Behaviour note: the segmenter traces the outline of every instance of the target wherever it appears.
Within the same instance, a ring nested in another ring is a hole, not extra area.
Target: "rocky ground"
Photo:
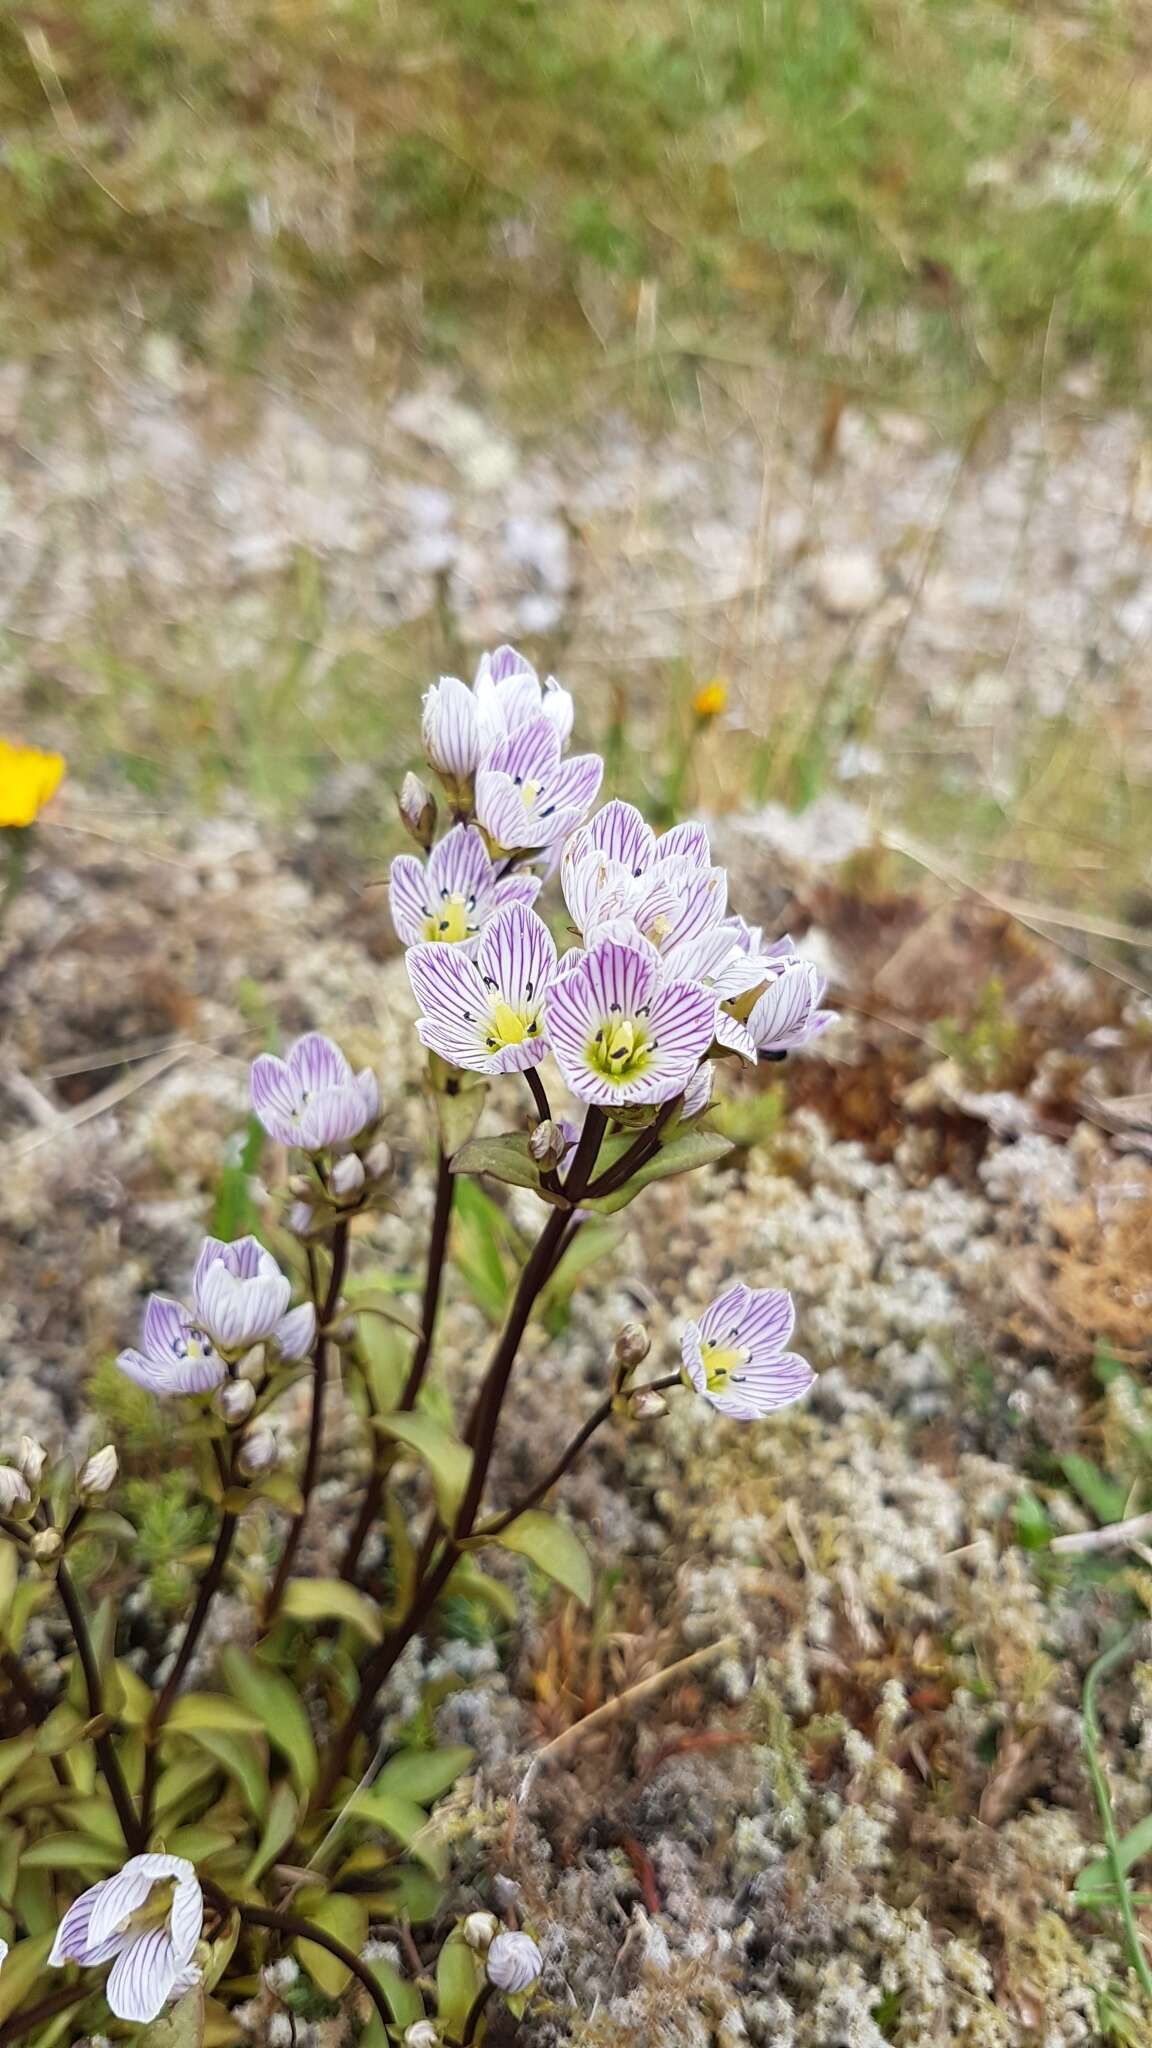
[[[450,1670],[465,1681],[439,1711],[443,1735],[475,1743],[480,1769],[458,1816],[461,1898],[511,1884],[549,1959],[525,2043],[768,2043],[777,2048],[1061,2048],[1145,2041],[1147,2024],[1111,1918],[1077,1910],[1071,1885],[1100,1839],[1080,1738],[1082,1677],[1119,1614],[1148,1608],[1152,1582],[1139,1554],[1102,1579],[1033,1545],[1038,1501],[1050,1535],[1094,1526],[1060,1460],[1078,1452],[1135,1489],[1147,1483],[1131,1377],[1103,1388],[1091,1365],[1100,1340],[1135,1372],[1147,1355],[1150,1009],[1125,978],[1088,970],[980,904],[912,894],[868,850],[863,816],[831,803],[799,833],[773,812],[727,830],[743,908],[796,931],[831,965],[846,1018],[817,1052],[737,1096],[734,1164],[645,1193],[574,1301],[566,1330],[530,1335],[497,1483],[529,1471],[596,1398],[614,1328],[642,1312],[662,1369],[675,1358],[675,1327],[731,1274],[795,1290],[799,1343],[821,1373],[812,1400],[778,1422],[741,1430],[682,1395],[664,1422],[606,1432],[564,1493],[603,1573],[596,1617],[532,1600],[511,1645],[449,1637],[399,1670],[394,1708],[410,1709],[424,1677]],[[430,1198],[410,999],[381,910],[337,821],[303,816],[282,836],[237,813],[212,821],[118,820],[75,797],[67,831],[47,826],[4,935],[0,1284],[4,1430],[87,1441],[85,1376],[133,1333],[143,1290],[180,1287],[244,1118],[246,1060],[268,1032],[324,1027],[381,1074],[401,1198],[359,1254],[416,1269]],[[1146,1816],[1152,1736],[1152,1641],[1103,1699],[1107,1758],[1120,1828]],[[337,1403],[311,1563],[322,1570],[352,1505],[349,1419]],[[440,1349],[453,1385],[479,1368],[489,1325],[454,1271]],[[592,1709],[621,1698],[604,1723],[567,1734]],[[991,973],[1004,989],[997,1014],[980,1007]],[[966,1036],[942,1042],[940,1016],[966,1020]],[[811,860],[812,840],[850,860]]]

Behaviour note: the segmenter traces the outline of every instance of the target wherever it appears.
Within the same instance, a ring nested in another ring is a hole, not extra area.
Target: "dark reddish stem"
[[[101,1676],[81,1602],[66,1565],[61,1561],[57,1571],[57,1586],[72,1632],[84,1676],[90,1717],[95,1721],[104,1722],[107,1713]],[[147,1838],[147,1821],[138,1819],[111,1733],[105,1728],[92,1739],[98,1762],[108,1787],[126,1845],[134,1855],[142,1848]]]
[[[317,1330],[313,1355],[313,1393],[308,1446],[300,1486],[302,1505],[288,1529],[282,1554],[264,1612],[264,1627],[270,1626],[279,1610],[305,1529],[312,1496],[319,1474],[321,1460],[326,1391],[331,1340],[329,1327],[337,1311],[346,1273],[349,1250],[349,1223],[345,1221],[337,1225],[333,1235],[331,1271],[323,1302],[317,1301]]]

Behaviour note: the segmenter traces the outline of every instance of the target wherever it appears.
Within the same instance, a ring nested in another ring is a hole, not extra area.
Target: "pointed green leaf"
[[[368,1909],[363,1901],[339,1893],[313,1901],[307,1894],[308,1905],[301,1901],[300,1916],[319,1929],[330,1933],[357,1956],[368,1937]],[[312,1979],[327,1996],[334,1999],[341,1997],[351,1981],[351,1971],[328,1950],[302,1937],[294,1943],[296,1954]]]
[[[447,1791],[474,1761],[475,1751],[465,1744],[425,1750],[403,1750],[385,1763],[368,1795],[382,1792],[399,1795],[424,1807],[430,1806]]]
[[[1083,1903],[1102,1903],[1116,1898],[1112,1864],[1109,1858],[1101,1857],[1086,1865],[1077,1876],[1075,1887],[1077,1898]],[[1119,1861],[1121,1870],[1125,1875],[1141,1860],[1152,1855],[1152,1814],[1148,1814],[1124,1835],[1119,1844]]]
[[[45,1968],[55,1937],[54,1931],[49,1930],[16,1943],[11,1949],[0,1972],[0,2024],[6,2020],[25,2003]],[[52,1988],[46,1981],[45,1989]]]
[[[272,1865],[292,1838],[298,1823],[300,1808],[298,1799],[288,1783],[283,1781],[273,1791],[270,1797],[267,1816],[259,1845],[245,1873],[245,1884],[254,1885]]]
[[[205,2000],[203,1986],[198,1984],[186,1993],[136,2036],[136,2048],[203,2048],[205,2036]]]
[[[491,1540],[529,1559],[541,1570],[572,1593],[585,1605],[592,1603],[593,1579],[591,1565],[584,1547],[571,1529],[552,1515],[534,1509],[523,1513]]]
[[[368,1966],[382,1993],[398,2029],[406,2030],[424,2017],[423,2000],[416,1986],[402,1977],[398,1971],[383,1958],[373,1958]],[[359,2048],[386,2048],[387,2037],[378,2014],[374,2013],[360,2040]]]
[[[166,1848],[171,1853],[198,1865],[236,1846],[236,1836],[233,1830],[198,1823],[174,1831],[166,1842]]]
[[[0,1788],[7,1784],[12,1777],[21,1770],[37,1750],[37,1739],[35,1734],[27,1734],[0,1742]]]
[[[440,1085],[435,1086],[434,1105],[441,1146],[446,1156],[451,1159],[472,1136],[484,1108],[489,1086],[477,1077],[449,1069],[440,1078]]]
[[[337,1620],[348,1624],[369,1643],[376,1644],[381,1640],[383,1631],[378,1609],[366,1594],[344,1581],[317,1578],[291,1580],[285,1592],[282,1611],[292,1618],[303,1621]]]
[[[227,1684],[241,1703],[260,1719],[270,1742],[286,1757],[292,1777],[303,1797],[310,1797],[318,1782],[319,1766],[309,1721],[297,1693],[289,1681],[232,1645],[222,1655],[221,1666]]]
[[[610,1194],[588,1199],[582,1206],[601,1214],[610,1215],[629,1204],[644,1188],[656,1181],[716,1162],[734,1149],[733,1143],[718,1132],[692,1129],[663,1146],[653,1158],[635,1171],[625,1186]]]
[[[453,1174],[487,1175],[508,1184],[537,1190],[540,1183],[540,1168],[530,1153],[527,1133],[510,1132],[491,1137],[472,1138],[451,1157],[451,1170]]]
[[[212,1757],[237,1783],[252,1814],[259,1820],[263,1820],[269,1801],[267,1765],[262,1747],[253,1738],[229,1734],[214,1729],[193,1729],[188,1731],[189,1738]]]
[[[441,1947],[436,1970],[437,1998],[437,2016],[442,2029],[449,2034],[459,2036],[484,1979],[482,1964],[458,1931],[453,1933]]]
[[[467,1487],[472,1465],[472,1451],[446,1428],[423,1411],[390,1413],[376,1418],[375,1427],[389,1437],[401,1442],[414,1451],[427,1465],[432,1476],[439,1512],[446,1527],[452,1525]]]
[[[118,1869],[124,1861],[123,1843],[118,1845],[77,1833],[59,1833],[43,1837],[24,1850],[21,1857],[21,1869],[71,1870],[91,1872],[93,1876]]]
[[[383,1293],[370,1293],[355,1297],[345,1303],[343,1313],[367,1319],[375,1317],[396,1325],[418,1338],[422,1333],[422,1326],[419,1315],[391,1295]]]
[[[208,1729],[226,1733],[260,1735],[265,1734],[265,1723],[259,1714],[228,1696],[203,1693],[188,1693],[176,1699],[165,1726],[172,1733]]]

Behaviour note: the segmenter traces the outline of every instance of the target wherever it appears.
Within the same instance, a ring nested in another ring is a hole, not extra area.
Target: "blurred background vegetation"
[[[879,420],[896,496],[905,449],[953,448],[969,468],[997,461],[1001,420],[1035,415],[1041,440],[1121,417],[1141,459],[1152,273],[1152,23],[1138,0],[708,0],[236,0],[194,8],[152,0],[42,0],[0,18],[0,338],[25,380],[6,432],[7,493],[18,509],[27,465],[52,465],[52,448],[117,438],[109,397],[141,375],[172,384],[204,445],[241,452],[258,408],[286,394],[306,415],[379,406],[437,376],[528,463],[631,422],[653,461],[670,445],[721,472],[734,435],[758,437],[768,473],[781,445],[833,499],[845,435]],[[998,651],[1002,698],[975,724],[918,692],[903,655],[908,623],[951,517],[950,488],[916,538],[904,612],[879,639],[852,628],[793,649],[759,632],[759,599],[638,649],[630,644],[623,587],[615,629],[577,600],[535,634],[494,615],[492,637],[517,637],[581,689],[584,740],[607,749],[614,783],[641,774],[657,811],[672,792],[720,808],[778,798],[797,808],[846,779],[892,825],[1014,887],[1143,914],[1149,723],[1145,644],[1053,697],[1014,689],[1012,636]],[[159,609],[146,574],[107,574],[63,622],[7,599],[0,704],[6,726],[61,742],[98,789],[214,809],[239,796],[289,815],[349,761],[397,770],[407,758],[421,683],[478,651],[444,575],[398,619],[332,581],[330,551],[307,543],[241,589]],[[166,447],[156,442],[156,503],[94,487],[91,460],[81,489],[105,549],[112,517],[132,538],[165,522]],[[691,710],[696,691],[721,676],[729,709],[705,724]],[[582,591],[616,573],[614,545],[579,562]],[[964,590],[956,604],[955,704],[966,690]],[[34,580],[66,575],[56,533]]]

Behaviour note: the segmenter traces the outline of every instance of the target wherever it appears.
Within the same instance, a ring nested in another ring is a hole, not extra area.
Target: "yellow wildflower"
[[[61,755],[13,744],[0,737],[0,827],[28,827],[34,823],[39,813],[57,789],[65,772],[65,761]]]
[[[728,686],[722,678],[714,677],[695,692],[692,701],[693,714],[702,723],[708,722],[720,716],[726,708],[728,699]]]

